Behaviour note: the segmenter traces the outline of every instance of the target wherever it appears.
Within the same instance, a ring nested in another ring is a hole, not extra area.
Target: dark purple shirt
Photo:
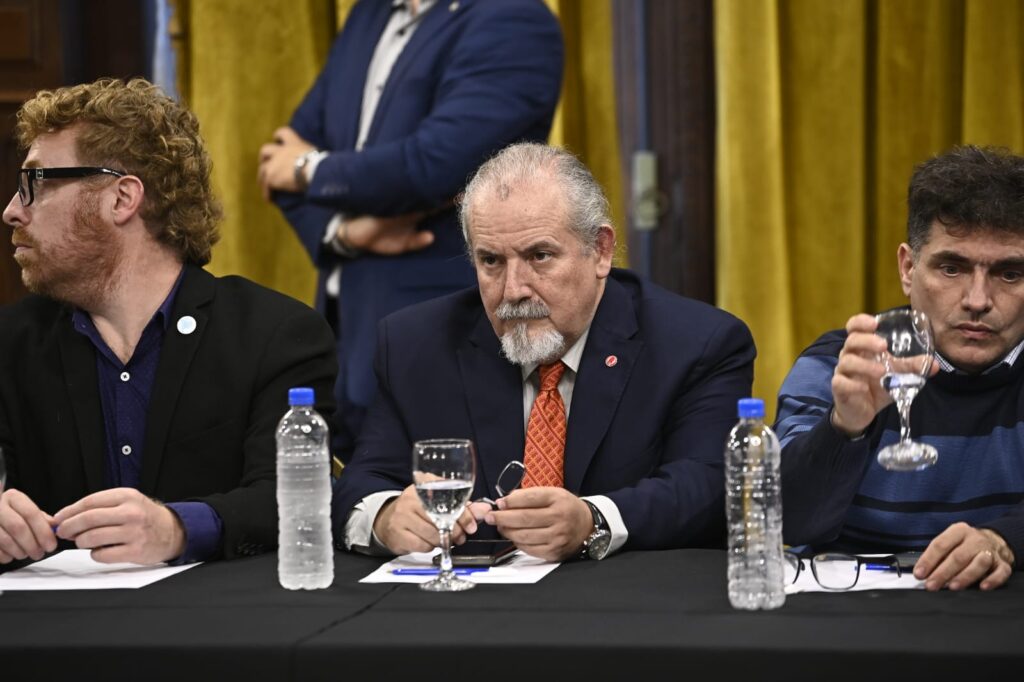
[[[140,485],[144,440],[150,400],[163,341],[169,325],[172,307],[182,279],[181,274],[167,297],[145,328],[131,358],[123,364],[102,338],[88,313],[75,309],[72,320],[75,330],[90,339],[96,349],[98,384],[105,427],[107,447],[105,481],[107,488],[126,487],[138,489]],[[171,563],[180,564],[206,560],[214,556],[220,547],[223,522],[213,508],[203,502],[177,502],[166,504],[180,518],[186,533],[186,547],[184,553]]]

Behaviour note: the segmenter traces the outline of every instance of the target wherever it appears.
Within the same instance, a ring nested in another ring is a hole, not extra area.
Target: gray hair
[[[568,217],[569,225],[588,251],[595,250],[601,225],[611,225],[608,201],[602,189],[589,170],[576,156],[564,149],[536,143],[515,143],[501,150],[479,168],[468,183],[459,206],[459,217],[466,244],[470,245],[469,229],[471,206],[489,190],[500,200],[507,199],[514,187],[532,179],[543,177],[542,173],[559,183],[563,189],[569,213]]]

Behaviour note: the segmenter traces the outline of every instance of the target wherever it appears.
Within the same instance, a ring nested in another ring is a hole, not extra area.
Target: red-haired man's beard
[[[15,258],[22,270],[22,281],[30,292],[72,304],[85,310],[95,309],[109,294],[116,283],[117,271],[122,259],[123,248],[115,233],[115,228],[106,225],[99,216],[98,197],[83,192],[73,212],[73,222],[62,235],[48,243],[41,242],[21,227],[15,229],[14,241],[31,247],[15,254]]]

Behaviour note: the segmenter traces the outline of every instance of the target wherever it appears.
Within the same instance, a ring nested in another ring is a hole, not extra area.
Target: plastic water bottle
[[[331,496],[329,443],[327,423],[314,409],[314,393],[312,388],[291,388],[288,394],[290,409],[280,421],[276,433],[277,457],[277,499],[279,518],[278,574],[280,584],[287,589],[317,589],[329,587],[333,580],[333,554],[330,511]]]
[[[729,435],[725,448],[726,468],[727,517],[729,530],[728,549],[728,596],[733,607],[739,609],[773,609],[782,606],[785,600],[783,577],[782,512],[780,469],[780,446],[777,436],[764,422],[764,402],[759,399],[747,398],[738,401],[739,421]]]

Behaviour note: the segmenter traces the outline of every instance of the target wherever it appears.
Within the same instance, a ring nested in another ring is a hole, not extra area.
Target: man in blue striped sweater
[[[936,352],[933,375],[913,403],[910,421],[913,439],[934,445],[940,454],[936,466],[914,473],[888,472],[876,462],[877,451],[899,439],[899,421],[896,407],[880,382],[885,370],[877,358],[887,345],[875,332],[875,317],[863,313],[850,318],[845,329],[826,333],[800,355],[780,390],[776,429],[783,445],[782,466],[785,541],[790,544],[849,551],[925,550],[913,572],[932,590],[965,588],[977,582],[983,590],[1001,586],[1014,571],[1015,559],[1024,549],[1024,360],[1019,359],[1024,342],[1024,159],[1001,150],[963,146],[917,166],[909,188],[908,240],[897,249],[901,284],[914,309],[925,312],[932,321]]]

